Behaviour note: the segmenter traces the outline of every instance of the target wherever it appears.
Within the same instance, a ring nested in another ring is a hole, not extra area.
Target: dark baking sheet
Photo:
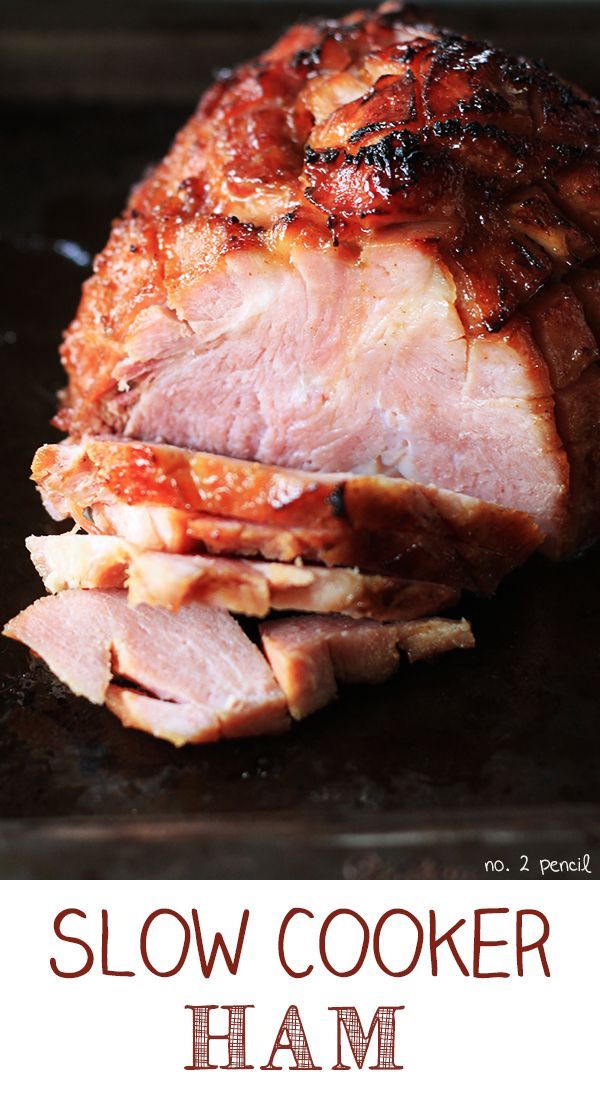
[[[0,641],[2,720],[0,731],[0,874],[35,876],[371,876],[484,875],[484,859],[500,857],[515,875],[521,852],[528,852],[533,875],[538,857],[562,859],[590,852],[598,871],[600,824],[600,548],[559,567],[537,559],[505,581],[496,599],[465,602],[479,642],[476,652],[451,654],[435,665],[408,668],[384,688],[345,690],[338,702],[279,739],[262,738],[178,751],[137,731],[125,731],[107,712],[73,697],[15,643]],[[73,314],[89,256],[103,244],[110,218],[120,209],[128,186],[164,150],[192,104],[70,104],[61,101],[12,103],[5,113],[0,213],[0,351],[4,398],[0,405],[2,575],[0,617],[4,621],[42,592],[22,544],[26,534],[54,530],[26,477],[35,446],[58,435],[48,426],[61,376],[56,352],[61,330]]]

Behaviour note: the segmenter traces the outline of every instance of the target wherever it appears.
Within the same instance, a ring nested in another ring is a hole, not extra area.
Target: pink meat
[[[191,243],[182,235],[180,261],[187,278],[179,280],[169,295],[169,313],[150,307],[123,342],[121,371],[129,384],[145,379],[122,427],[123,435],[143,440],[165,440],[178,445],[307,470],[399,475],[529,512],[550,533],[564,524],[569,468],[555,423],[553,397],[546,366],[523,326],[512,324],[505,333],[467,340],[458,315],[453,280],[434,255],[417,241],[389,241],[364,247],[360,265],[350,265],[332,255],[296,245],[287,257],[235,254],[227,258],[222,271],[191,280],[188,271]]]
[[[159,608],[130,607],[124,592],[73,590],[41,598],[10,621],[3,630],[6,635],[27,645],[75,693],[97,704],[106,703],[126,725],[135,726],[176,744],[283,731],[288,723],[285,699],[262,655],[227,612],[197,604],[179,609],[177,613]],[[131,690],[111,683],[114,675],[132,683]]]
[[[286,697],[290,711],[294,718],[300,719],[332,701],[337,696],[337,683],[379,683],[391,677],[399,666],[401,652],[406,652],[410,661],[430,658],[455,648],[471,648],[475,643],[469,624],[464,620],[425,619],[414,622],[398,624],[371,623],[366,621],[350,622],[341,617],[311,615],[266,622],[260,628],[263,647],[278,682]]]
[[[28,538],[27,545],[35,565],[50,591],[74,588],[128,587],[129,603],[176,609],[191,601],[222,607],[241,614],[263,617],[272,609],[341,613],[356,618],[369,617],[380,620],[410,619],[434,612],[457,601],[458,590],[440,584],[363,574],[351,569],[301,566],[199,555],[143,551],[117,536],[64,534]]]

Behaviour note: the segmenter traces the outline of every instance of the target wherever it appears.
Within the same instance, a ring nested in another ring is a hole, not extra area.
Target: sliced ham
[[[130,603],[175,609],[192,601],[218,606],[245,615],[264,617],[272,609],[341,613],[356,618],[369,617],[378,620],[406,620],[433,613],[457,601],[459,593],[450,587],[433,583],[362,574],[352,569],[299,566],[198,555],[143,551],[115,536],[64,534],[56,536],[31,537],[26,541],[33,561],[49,589],[55,592],[67,588],[127,587]]]
[[[30,536],[26,539],[26,545],[34,565],[41,577],[48,592],[56,593],[69,589],[120,589],[126,587],[131,555],[128,542],[115,537],[68,535]]]
[[[105,509],[119,505],[152,507],[152,519],[143,519],[136,525],[143,538],[155,543],[159,529],[170,550],[177,540],[187,540],[207,532],[213,547],[219,538],[211,538],[208,517],[221,519],[240,521],[238,534],[266,556],[289,555],[304,542],[306,557],[330,564],[356,565],[369,571],[399,573],[406,567],[410,575],[490,592],[504,574],[526,559],[540,543],[543,535],[527,515],[433,487],[385,476],[317,475],[171,447],[110,440],[85,440],[41,447],[34,458],[32,474],[53,516],[72,515],[89,528]],[[115,533],[122,533],[133,521],[117,512]],[[225,535],[231,549],[236,540],[235,529],[230,526]],[[182,512],[188,514],[191,527],[184,529]],[[169,510],[160,519],[159,506]]]
[[[471,648],[475,643],[469,624],[464,620],[425,619],[416,622],[388,624],[348,621],[344,617],[311,615],[271,621],[260,626],[262,644],[277,680],[285,695],[292,717],[300,719],[332,701],[337,696],[337,683],[380,683],[392,676],[399,666],[402,651],[407,654],[410,661],[430,658],[456,648]]]
[[[220,553],[210,543],[215,540],[196,537],[193,520],[187,510],[148,505],[106,504],[99,503],[82,507],[72,500],[68,512],[79,528],[90,534],[103,534],[116,535],[143,549],[182,553],[194,549],[199,552]],[[227,524],[233,521],[220,521],[217,517],[216,524]],[[200,526],[203,518],[211,521],[214,517],[199,517]],[[241,541],[239,549],[243,553]]]
[[[244,557],[255,557],[287,563],[310,562],[334,566],[355,566],[368,573],[381,572],[393,576],[434,581],[488,592],[506,569],[506,560],[492,551],[478,551],[473,569],[461,558],[451,540],[430,534],[352,528],[341,520],[333,530],[305,527],[285,528],[153,505],[99,504],[83,509],[71,502],[70,514],[80,528],[91,534],[111,534],[120,536],[142,549],[203,553]]]
[[[200,604],[184,607],[176,613],[159,608],[131,607],[124,592],[73,590],[41,598],[6,624],[4,634],[27,645],[75,693],[97,704],[106,703],[126,725],[143,729],[176,744],[283,731],[289,725],[285,700],[264,657],[227,612]],[[111,682],[114,675],[132,683],[127,687]]]

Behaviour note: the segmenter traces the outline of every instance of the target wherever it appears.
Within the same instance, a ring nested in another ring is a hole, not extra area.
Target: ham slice
[[[336,530],[301,527],[285,528],[153,505],[99,504],[82,509],[71,502],[70,513],[77,526],[91,534],[113,534],[124,538],[141,549],[204,553],[230,556],[255,557],[286,563],[310,562],[333,566],[355,566],[368,573],[381,572],[391,576],[436,581],[458,587],[486,589],[499,579],[496,570],[504,572],[507,563],[500,556],[480,551],[477,557],[479,584],[475,585],[472,573],[449,540],[419,533],[389,532],[356,528],[351,529],[341,521]]]
[[[337,695],[337,683],[380,683],[392,676],[399,666],[402,651],[407,654],[410,662],[430,658],[456,648],[471,648],[475,643],[469,624],[464,620],[424,619],[416,622],[387,624],[348,620],[339,616],[310,615],[271,621],[260,625],[262,645],[278,682],[284,693],[292,716],[300,719],[331,702]]]
[[[264,617],[271,609],[313,611],[322,613],[337,612],[356,618],[368,617],[380,620],[410,619],[435,612],[457,601],[459,593],[450,587],[433,583],[362,574],[355,570],[300,566],[197,555],[142,551],[116,536],[65,534],[56,536],[31,537],[26,541],[33,561],[49,589],[55,592],[67,588],[127,587],[130,603],[177,609],[183,604],[192,601],[218,606],[245,615]]]
[[[384,476],[318,475],[172,447],[111,440],[87,440],[41,447],[34,458],[32,474],[53,516],[71,515],[92,530],[95,518],[119,535],[135,522],[115,506],[152,507],[152,516],[135,524],[143,540],[188,549],[195,539],[207,537],[210,551],[220,542],[230,553],[239,537],[237,552],[244,553],[244,542],[254,552],[289,560],[294,550],[304,559],[321,561],[325,564],[357,566],[370,572],[410,575],[489,592],[506,572],[523,562],[542,541],[542,533],[527,515],[433,487]],[[217,524],[223,520],[238,520],[239,526]],[[161,517],[157,508],[169,509]]]
[[[288,728],[286,702],[263,655],[226,611],[198,604],[185,607],[176,613],[159,608],[131,607],[124,592],[73,590],[41,598],[6,624],[4,634],[27,645],[75,693],[97,704],[105,703],[126,725],[143,729],[177,745],[264,733],[276,733]],[[111,683],[114,675],[130,682],[132,687]]]

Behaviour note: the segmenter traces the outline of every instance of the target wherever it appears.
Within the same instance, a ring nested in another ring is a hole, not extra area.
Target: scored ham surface
[[[196,539],[204,542],[207,552],[256,553],[286,561],[300,557],[330,565],[357,566],[367,571],[434,580],[486,592],[492,591],[503,575],[526,559],[542,540],[541,532],[527,515],[445,490],[382,476],[317,475],[171,447],[109,440],[84,441],[43,446],[33,459],[32,474],[51,513],[59,519],[70,515],[88,531],[122,535],[151,549],[191,550]]]
[[[181,608],[177,613],[159,608],[130,607],[123,592],[72,590],[39,599],[7,624],[3,633],[29,646],[72,691],[98,704],[104,703],[119,716],[123,724],[140,728],[178,744],[254,734],[280,732],[289,726],[285,699],[264,657],[228,612],[197,604]],[[112,682],[113,675],[131,682],[131,687]]]
[[[387,624],[349,621],[343,617],[310,615],[272,621],[261,625],[260,630],[262,644],[277,680],[285,694],[292,717],[300,719],[332,701],[337,696],[337,683],[380,683],[389,678],[397,671],[403,651],[411,662],[432,657],[456,648],[472,648],[474,640],[469,624],[464,620],[424,619],[416,622]]]
[[[213,85],[161,164],[136,188],[96,265],[62,349],[70,384],[57,422],[75,437],[108,432],[312,471],[388,472],[526,511],[543,527],[552,554],[567,554],[600,531],[600,369],[598,362],[600,279],[599,103],[541,66],[422,22],[411,10],[387,4],[377,11],[296,26],[259,60],[242,66]]]
[[[365,574],[349,569],[300,566],[195,555],[142,551],[118,537],[68,534],[27,538],[27,543],[33,562],[49,590],[55,592],[70,588],[94,589],[127,587],[131,605],[144,604],[177,610],[183,603],[196,602],[222,607],[239,614],[264,618],[271,609],[311,611],[322,613],[338,612],[350,617],[383,620],[415,619],[447,607],[457,601],[460,592],[445,585]]]

